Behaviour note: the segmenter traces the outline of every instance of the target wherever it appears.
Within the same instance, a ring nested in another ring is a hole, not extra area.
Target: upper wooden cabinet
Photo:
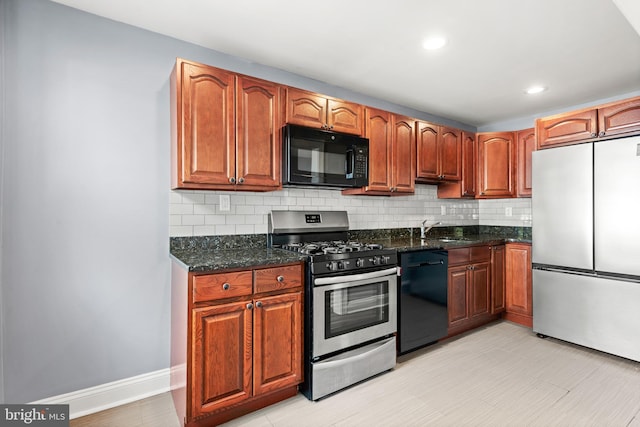
[[[363,135],[363,126],[364,108],[362,105],[328,97],[299,89],[289,87],[287,90],[287,97],[286,122],[288,123],[311,127],[317,127],[329,130],[359,135]]]
[[[415,162],[415,123],[412,119],[394,115],[386,111],[370,108],[365,108],[365,137],[369,139],[369,185],[362,188],[342,190],[342,194],[353,195],[402,195],[414,192]]]
[[[532,154],[536,147],[535,130],[533,127],[522,131],[518,131],[516,136],[517,152],[517,164],[516,168],[517,174],[517,197],[531,197],[532,191],[532,169]]]
[[[462,132],[460,130],[418,121],[417,124],[416,156],[417,160],[416,175],[416,182],[422,182],[431,183],[443,181],[459,181],[461,178],[461,166],[462,150],[461,137]]]
[[[515,194],[515,183],[514,178],[515,174],[516,160],[515,133],[511,132],[495,132],[493,133],[481,133],[477,135],[478,153],[478,197],[483,198],[490,198],[513,197]]]
[[[461,139],[462,152],[461,173],[461,180],[456,182],[443,182],[439,184],[437,190],[438,198],[474,198],[476,195],[476,185],[477,153],[476,135],[472,133],[462,132]]]
[[[537,148],[540,149],[571,144],[587,140],[640,132],[640,97],[609,103],[602,106],[565,113],[539,119],[536,122],[536,130]]]
[[[171,76],[172,136],[172,189],[206,189],[267,191],[281,188],[281,129],[283,125],[281,107],[282,90],[279,85],[193,62],[178,59]]]

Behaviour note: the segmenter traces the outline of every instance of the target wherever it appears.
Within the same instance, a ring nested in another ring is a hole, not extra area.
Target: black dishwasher
[[[448,330],[448,315],[447,306],[448,254],[446,250],[417,250],[419,251],[400,252],[400,280],[398,284],[398,353],[403,354],[436,341],[447,336]]]

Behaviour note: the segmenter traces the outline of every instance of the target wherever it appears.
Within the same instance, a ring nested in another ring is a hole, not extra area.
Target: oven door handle
[[[318,278],[314,279],[314,285],[316,286],[333,284],[340,283],[345,283],[382,277],[397,274],[397,267],[393,267],[382,270],[371,272],[358,274]]]

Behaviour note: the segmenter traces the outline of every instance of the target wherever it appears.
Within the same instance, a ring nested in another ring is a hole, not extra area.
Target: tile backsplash
[[[443,226],[460,225],[492,225],[529,227],[531,223],[531,199],[471,200],[449,200],[437,198],[437,187],[432,185],[417,185],[414,195],[389,197],[379,196],[343,196],[339,190],[291,188],[267,193],[248,192],[172,190],[170,196],[170,237],[246,234],[267,234],[267,214],[272,210],[346,210],[349,214],[350,228],[354,230],[365,229],[418,227],[423,220],[440,221]],[[221,210],[221,201],[228,198],[230,202],[227,211]]]

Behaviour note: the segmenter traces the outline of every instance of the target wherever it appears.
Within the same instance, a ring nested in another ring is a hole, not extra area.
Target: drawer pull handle
[[[230,284],[228,283],[224,283],[222,286],[223,290],[229,290],[230,288]]]
[[[284,280],[284,276],[280,275],[279,277],[278,275],[276,280],[279,282],[283,282]]]

